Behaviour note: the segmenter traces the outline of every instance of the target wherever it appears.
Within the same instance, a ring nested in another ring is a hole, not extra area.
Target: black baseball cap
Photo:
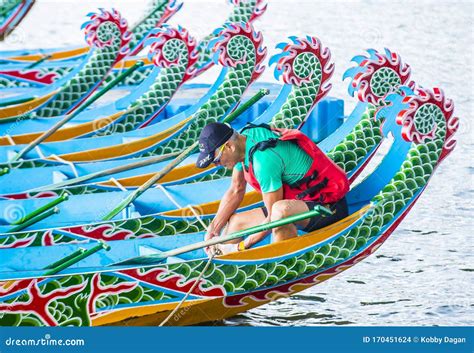
[[[229,140],[235,131],[227,124],[217,122],[206,125],[201,132],[199,139],[199,147],[200,153],[196,162],[196,166],[200,168],[205,168],[211,164],[215,157],[215,151]]]

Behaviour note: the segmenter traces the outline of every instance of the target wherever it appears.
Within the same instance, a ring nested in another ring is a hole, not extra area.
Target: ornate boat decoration
[[[440,162],[451,152],[455,145],[454,134],[458,126],[458,119],[453,116],[453,105],[440,89],[427,90],[419,89],[415,92],[405,85],[385,99],[392,104],[377,111],[376,119],[383,120],[383,134],[392,133],[395,141],[376,171],[349,193],[350,216],[326,228],[289,240],[273,244],[263,244],[253,249],[207,260],[202,251],[195,251],[166,262],[116,266],[125,248],[124,240],[113,244],[110,256],[103,254],[100,266],[91,257],[85,265],[68,269],[58,275],[42,276],[45,270],[27,271],[20,269],[3,271],[0,298],[1,324],[6,325],[159,325],[188,293],[188,298],[181,307],[185,310],[184,314],[174,315],[169,324],[178,325],[191,324],[222,319],[264,304],[283,296],[288,296],[328,279],[356,264],[377,250],[396,228],[420,196]],[[182,246],[198,241],[200,235],[189,235],[160,238],[151,243],[143,240],[133,240],[138,244],[152,246],[157,251],[171,247]],[[30,256],[33,248],[4,250],[7,257],[11,254]],[[41,247],[43,253],[65,251],[60,247]],[[36,268],[42,265],[38,259]],[[112,267],[104,267],[108,262]],[[114,252],[114,247],[121,251]]]
[[[68,73],[77,65],[77,61],[83,58],[87,52],[87,48],[76,48],[52,53],[45,56],[32,53],[25,56],[21,55],[12,57],[13,62],[25,59],[40,62],[35,64],[34,68],[23,70],[14,70],[0,67],[0,87],[10,88],[17,87],[42,87],[58,80]],[[130,44],[131,50],[128,57],[116,64],[113,70],[105,79],[105,83],[112,81],[124,68],[132,66],[136,61],[143,58],[134,56],[141,51],[146,40],[153,30],[160,27],[181,8],[182,4],[172,0],[154,0],[142,20],[131,28],[132,36]],[[262,0],[229,0],[233,7],[231,13],[225,22],[237,23],[253,21],[263,14],[266,8]],[[207,47],[208,42],[216,36],[211,33],[200,42],[197,50],[201,54],[197,66],[196,76],[212,66],[211,53]],[[128,86],[140,84],[150,73],[153,68],[151,61],[145,60],[145,65],[137,70],[118,86]],[[21,64],[21,68],[25,69],[25,64]],[[31,61],[26,66],[32,66]]]
[[[67,76],[50,87],[33,91],[25,95],[1,100],[3,108],[0,108],[0,121],[32,119],[42,117],[51,117],[72,112],[80,106],[100,85],[107,74],[116,63],[126,56],[129,50],[128,44],[131,38],[131,34],[127,29],[127,23],[116,10],[108,11],[102,10],[98,13],[90,14],[90,20],[83,25],[86,41],[92,49],[79,67],[74,70]]]

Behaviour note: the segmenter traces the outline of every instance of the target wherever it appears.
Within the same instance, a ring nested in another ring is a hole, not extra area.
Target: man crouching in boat
[[[223,234],[230,234],[237,231],[302,213],[314,208],[318,203],[333,209],[333,215],[326,217],[317,216],[273,229],[273,241],[277,242],[296,237],[298,228],[308,232],[327,226],[347,216],[348,210],[345,196],[349,189],[349,183],[345,173],[317,147],[313,141],[298,130],[280,129],[271,128],[267,125],[249,125],[238,133],[229,126],[222,123],[211,123],[202,130],[199,140],[200,153],[196,165],[202,169],[213,163],[233,170],[231,185],[222,198],[216,215],[211,223],[205,236],[206,240],[219,235],[227,227]],[[215,247],[223,254],[248,249],[268,235],[269,231],[252,234],[244,240],[235,240],[230,244],[220,244]],[[264,207],[235,213],[244,197],[247,183],[263,194]]]

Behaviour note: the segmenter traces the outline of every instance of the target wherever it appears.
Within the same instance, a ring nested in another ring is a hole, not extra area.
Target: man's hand
[[[245,194],[245,190],[246,184],[243,172],[235,169],[233,170],[231,186],[224,195],[221,201],[217,212],[213,220],[209,226],[204,239],[207,240],[219,236],[222,230],[225,226],[234,212],[237,210]],[[207,246],[204,250],[208,255],[211,254],[211,249]]]
[[[238,244],[216,244],[214,247],[223,255],[230,253],[237,252],[238,250]]]
[[[220,233],[221,229],[217,229],[217,228],[215,225],[211,223],[208,228],[204,239],[206,241],[212,239],[212,238],[220,235]],[[205,250],[206,254],[211,255],[213,252],[211,248],[212,247],[207,247],[203,250]]]
[[[211,224],[207,230],[204,238],[206,241],[213,238],[214,237],[219,236],[220,232],[220,228],[219,230]]]

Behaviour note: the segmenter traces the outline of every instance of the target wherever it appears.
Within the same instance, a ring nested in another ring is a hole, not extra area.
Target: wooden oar
[[[15,226],[21,225],[33,218],[37,217],[38,215],[42,214],[47,211],[65,201],[68,200],[69,196],[70,196],[68,192],[63,192],[60,196],[46,204],[31,212],[23,217],[17,221],[11,223],[11,225],[17,225]]]
[[[98,92],[78,108],[78,109],[71,113],[66,115],[63,119],[58,122],[45,132],[25,147],[12,158],[9,162],[16,162],[27,153],[30,151],[53,134],[63,126],[78,115],[86,108],[89,106],[115,86],[122,81],[136,70],[144,65],[144,61],[137,61],[134,65],[118,76],[106,85],[102,90]]]
[[[177,256],[182,254],[214,245],[226,242],[278,227],[288,224],[296,222],[319,215],[324,216],[332,215],[333,214],[331,210],[318,204],[314,209],[303,213],[285,218],[280,220],[267,223],[236,232],[225,236],[215,237],[208,240],[199,242],[157,254],[136,257],[113,264],[108,266],[143,265],[148,265],[161,262],[162,261],[169,257]]]
[[[119,213],[135,200],[153,185],[165,176],[185,159],[198,147],[198,141],[195,141],[194,143],[183,151],[169,164],[159,172],[154,175],[121,202],[109,213],[101,220],[109,220]],[[224,119],[224,122],[229,122],[233,120],[263,97],[269,93],[269,89],[261,89],[261,90],[238,108]]]
[[[36,96],[31,96],[29,97],[21,98],[4,102],[0,102],[0,108],[19,104],[34,100],[34,99],[39,98]]]
[[[51,58],[52,56],[52,54],[50,54],[45,56],[44,56],[38,60],[25,67],[25,69],[31,69],[37,66],[43,62]]]
[[[47,218],[54,214],[58,214],[61,210],[57,207],[56,207],[49,209],[44,212],[39,214],[20,224],[8,230],[7,233],[13,233],[18,232],[26,228]]]
[[[95,172],[58,183],[52,184],[37,188],[26,191],[29,193],[33,193],[54,190],[81,183],[97,178],[114,174],[121,172],[130,170],[153,164],[171,159],[178,156],[180,152],[176,152],[167,154],[154,157],[148,158],[142,161],[135,162],[101,171]]]
[[[90,256],[103,249],[108,251],[112,248],[108,244],[101,240],[99,240],[98,245],[88,250],[81,248],[59,260],[54,262],[47,266],[42,269],[46,272],[41,276],[51,276],[55,274]],[[16,280],[10,280],[5,282],[2,286],[4,290],[8,290],[11,286],[17,282]]]
[[[92,248],[88,250],[83,251],[80,249],[72,254],[46,267],[47,271],[44,274],[44,276],[50,276],[58,273],[65,269],[94,254],[99,251],[104,249],[104,250],[108,251],[112,248],[109,245],[102,241],[99,241],[99,244]]]
[[[134,29],[141,25],[157,12],[163,9],[168,3],[169,2],[165,2],[159,6],[143,18],[137,23],[133,26]],[[133,29],[132,30],[133,32]]]

